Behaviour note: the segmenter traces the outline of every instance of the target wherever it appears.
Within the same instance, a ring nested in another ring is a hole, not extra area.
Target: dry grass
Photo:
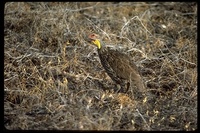
[[[11,2],[5,4],[4,17],[4,122],[4,126],[8,129],[39,129],[43,130],[47,129],[70,130],[197,130],[197,3],[176,3],[172,2],[166,3],[122,3],[114,2],[104,3],[98,2],[94,3],[90,2],[84,3],[63,3]],[[85,41],[85,37],[92,32],[100,34],[102,38],[109,46],[113,46],[130,56],[140,69],[148,89],[155,97],[154,101],[140,103],[134,100],[130,94],[118,94],[112,91],[116,86],[106,73],[100,64],[96,48],[90,45]]]

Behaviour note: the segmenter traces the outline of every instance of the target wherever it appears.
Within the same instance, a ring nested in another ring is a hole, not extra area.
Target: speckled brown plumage
[[[129,87],[133,88],[134,85],[138,88],[132,91],[137,92],[145,92],[145,89],[142,78],[141,77],[137,67],[130,59],[127,55],[118,51],[110,49],[104,46],[103,42],[102,42],[98,39],[98,35],[94,34],[92,34],[88,36],[91,42],[92,40],[92,44],[93,44],[97,45],[98,48],[98,52],[101,63],[104,68],[111,79],[121,86],[122,89],[121,90],[122,92],[126,92],[129,88]],[[100,46],[99,46],[95,43],[98,43],[99,40]]]

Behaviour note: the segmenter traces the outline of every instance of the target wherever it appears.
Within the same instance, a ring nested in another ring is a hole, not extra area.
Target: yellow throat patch
[[[91,42],[96,45],[98,48],[99,50],[101,47],[101,45],[99,40],[95,40]]]

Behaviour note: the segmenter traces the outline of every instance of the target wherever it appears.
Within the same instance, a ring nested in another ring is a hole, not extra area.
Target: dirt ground
[[[18,129],[35,130],[147,130],[154,131],[175,130],[187,130],[185,131],[197,130],[197,3],[155,2],[80,2],[67,2],[63,3],[53,2],[9,2],[5,4],[4,13],[4,128],[12,130]],[[142,75],[146,88],[152,95],[139,101],[134,98],[131,93],[118,93],[113,91],[117,86],[106,73],[100,62],[97,51],[95,46],[89,44],[86,39],[90,33],[95,33],[100,35],[102,39],[108,47],[116,49],[127,54],[137,65]]]

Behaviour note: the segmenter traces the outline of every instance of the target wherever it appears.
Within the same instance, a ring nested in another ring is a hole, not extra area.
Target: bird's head
[[[93,44],[97,46],[99,50],[101,47],[101,43],[99,39],[98,40],[99,36],[98,35],[93,33],[94,34],[90,34],[88,37],[88,41]]]

